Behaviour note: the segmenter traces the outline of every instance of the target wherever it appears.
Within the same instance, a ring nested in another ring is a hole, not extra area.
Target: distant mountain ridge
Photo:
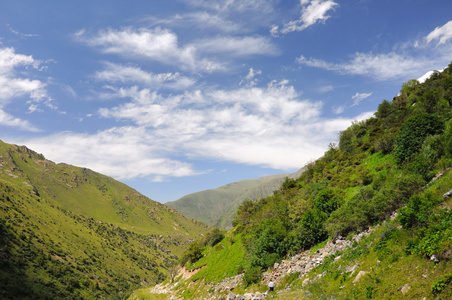
[[[190,194],[183,197],[175,201],[164,203],[166,205],[175,209],[188,218],[200,221],[215,227],[229,229],[233,226],[231,224],[235,214],[236,209],[244,200],[254,200],[269,196],[275,191],[279,189],[283,181],[288,177],[293,179],[299,177],[304,170],[301,169],[292,174],[280,174],[265,176],[260,178],[243,180],[225,185],[215,189],[211,189]]]
[[[111,178],[88,169],[62,164],[56,164],[26,147],[7,144],[0,141],[0,299],[120,299],[138,287],[163,280],[185,247],[193,240],[209,230],[208,226],[186,218],[173,209],[147,198],[131,188]]]

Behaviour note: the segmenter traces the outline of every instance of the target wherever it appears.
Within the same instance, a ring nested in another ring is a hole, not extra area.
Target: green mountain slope
[[[195,221],[189,220],[174,210],[147,198],[123,184],[93,171],[64,164],[55,164],[23,146],[16,146],[0,142],[0,299],[36,298],[41,299],[72,298],[77,299],[122,298],[140,285],[154,283],[163,279],[181,252],[193,239],[208,230],[207,226]]]
[[[243,180],[225,185],[218,188],[198,192],[187,195],[175,201],[164,203],[168,206],[173,208],[181,213],[188,218],[198,220],[212,226],[227,229],[232,228],[232,222],[237,208],[243,201],[259,199],[270,195],[280,187],[285,177],[296,178],[301,174],[301,170],[293,174],[280,174],[267,176],[256,179]]]
[[[267,290],[268,278],[277,281],[276,293],[271,294],[271,298],[284,299],[451,299],[452,292],[452,63],[442,73],[436,72],[422,84],[413,79],[403,85],[400,94],[391,101],[383,100],[373,118],[355,123],[339,134],[339,145],[334,145],[318,160],[308,165],[299,178],[285,180],[279,191],[268,197],[253,201],[245,201],[238,207],[234,222],[236,226],[226,234],[226,238],[214,246],[196,241],[188,248],[183,257],[190,257],[184,264],[186,269],[193,271],[193,275],[167,287],[169,291],[184,299],[217,299],[232,291],[237,294]],[[347,238],[351,247],[338,253],[324,252],[327,246]],[[276,262],[286,266],[293,262],[299,265],[281,270]],[[363,235],[370,227],[371,233]]]

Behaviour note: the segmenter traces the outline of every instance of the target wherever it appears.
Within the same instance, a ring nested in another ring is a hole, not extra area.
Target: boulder
[[[369,272],[364,271],[360,271],[356,277],[353,281],[353,283],[355,283],[359,282],[360,279],[368,273]]]
[[[409,289],[410,291],[411,287],[409,284],[405,284],[405,285],[399,288],[399,290],[403,293],[401,294],[406,294],[408,291]]]

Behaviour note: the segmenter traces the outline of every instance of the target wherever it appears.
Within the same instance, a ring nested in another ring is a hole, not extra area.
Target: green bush
[[[184,253],[181,258],[180,263],[183,266],[188,263],[194,263],[200,259],[203,255],[202,252],[204,251],[204,247],[198,242],[196,241],[192,243],[191,243],[189,247]]]
[[[451,273],[444,276],[439,280],[434,282],[431,287],[431,293],[436,296],[448,290],[448,294],[451,294],[452,290],[450,284],[451,286],[452,280],[452,273]]]
[[[398,163],[401,163],[410,160],[413,154],[417,153],[421,148],[423,143],[427,136],[441,133],[444,129],[444,125],[440,119],[436,115],[426,114],[418,114],[408,119],[402,124],[397,140],[397,145],[395,149],[395,156]]]
[[[339,207],[341,203],[341,201],[338,190],[332,188],[328,188],[323,190],[318,193],[314,200],[314,208],[329,215]]]
[[[411,228],[417,226],[425,225],[427,222],[431,213],[433,207],[438,203],[438,199],[434,199],[432,195],[428,194],[429,195],[415,195],[410,198],[407,204],[407,206],[400,209],[399,212],[398,220],[404,228]]]
[[[219,229],[218,228],[214,228],[213,230],[206,234],[205,238],[203,239],[202,244],[204,246],[210,245],[212,248],[224,239],[224,233]]]
[[[243,278],[243,281],[245,285],[245,286],[249,286],[251,284],[256,283],[260,281],[262,276],[262,271],[260,267],[258,266],[254,266],[249,268],[245,271]]]

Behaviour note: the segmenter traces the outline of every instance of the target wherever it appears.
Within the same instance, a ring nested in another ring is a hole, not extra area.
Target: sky
[[[272,174],[291,173],[322,156],[331,143],[337,143],[339,133],[353,123],[372,117],[382,100],[392,100],[407,80],[420,78],[429,71],[444,69],[452,60],[452,0],[170,0],[160,1],[138,0],[91,0],[65,1],[0,0],[0,139],[5,142],[27,146],[53,161],[89,168],[125,183],[152,199],[161,202],[174,201],[187,194],[213,188],[244,179],[253,179]]]

